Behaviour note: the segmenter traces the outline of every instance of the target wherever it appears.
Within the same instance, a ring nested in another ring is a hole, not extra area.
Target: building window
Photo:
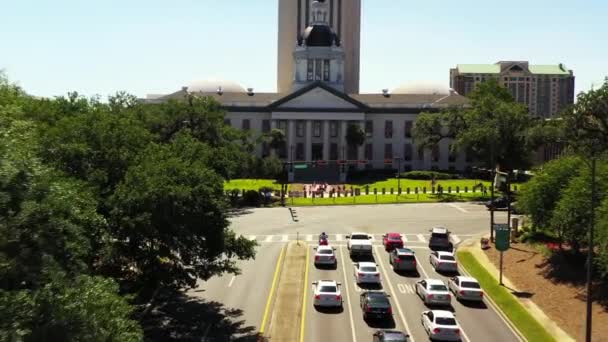
[[[302,121],[297,121],[296,124],[296,136],[299,137],[303,137],[304,135],[304,129],[305,131],[304,122]]]
[[[366,120],[365,123],[365,129],[366,137],[372,137],[373,133],[373,121],[371,120]]]
[[[412,144],[406,143],[408,144],[404,144],[403,160],[406,161],[410,161],[412,160],[413,148]]]
[[[450,145],[449,147],[449,151],[448,160],[451,164],[452,163],[456,162],[456,154],[454,150],[453,152],[453,145]]]
[[[440,150],[438,145],[434,145],[432,148],[432,161],[434,162],[438,162],[440,158]]]
[[[370,143],[369,143],[365,145],[365,152],[364,150],[365,155],[366,156],[364,156],[366,160],[373,160],[373,145]]]
[[[308,59],[307,64],[307,80],[309,81],[313,81],[314,79],[314,60],[312,59]]]
[[[393,134],[393,122],[390,120],[386,120],[385,123],[385,138],[389,138],[388,139],[392,138]]]
[[[326,82],[330,81],[330,62],[328,59],[324,59],[326,60],[323,60],[324,65],[323,68],[323,81],[327,81]]]
[[[320,137],[321,135],[321,121],[314,121],[313,124],[313,133],[314,137]]]
[[[316,59],[315,62],[315,80],[322,80],[322,60],[320,59]]]
[[[262,122],[262,131],[263,133],[267,133],[270,132],[271,128],[270,120],[266,119],[265,118]]]
[[[278,123],[278,128],[284,132],[285,134],[287,131],[287,121],[285,120],[280,120]]]
[[[250,119],[243,119],[242,124],[242,129],[246,131],[250,130]]]
[[[338,135],[338,123],[335,121],[330,121],[330,136],[333,137],[337,137]]]
[[[420,146],[417,150],[417,152],[418,160],[423,161],[424,159],[424,149],[421,147]]]
[[[229,119],[224,119],[224,124],[227,126],[231,126],[231,120]]]
[[[338,144],[336,143],[331,143],[330,146],[330,160],[338,160]]]
[[[412,132],[413,122],[411,121],[405,121],[404,134],[405,138],[411,138],[412,136]]]
[[[301,161],[305,159],[304,152],[304,143],[297,143],[296,146],[296,153],[295,158],[297,161]]]
[[[385,144],[384,155],[384,159],[393,159],[393,148],[392,143],[387,143],[389,144]]]

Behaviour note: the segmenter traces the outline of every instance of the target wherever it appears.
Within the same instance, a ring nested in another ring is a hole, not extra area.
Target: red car
[[[382,240],[384,247],[385,245],[385,250],[390,251],[394,249],[395,248],[403,248],[403,242],[401,236],[401,234],[397,233],[388,233],[384,235],[383,236],[383,240]]]

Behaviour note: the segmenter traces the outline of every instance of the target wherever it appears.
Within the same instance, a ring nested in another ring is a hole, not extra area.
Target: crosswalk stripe
[[[265,242],[271,242],[273,237],[273,235],[270,235],[266,237]]]
[[[459,243],[460,243],[461,239],[457,236],[459,235],[452,235],[453,243],[455,245]]]
[[[306,241],[311,241],[313,240],[313,236],[312,234],[308,234],[306,237]]]
[[[282,237],[282,241],[285,242],[289,241],[288,240],[288,235],[283,235]]]
[[[426,240],[423,234],[417,234],[417,236],[418,240],[422,242],[426,242]]]
[[[247,237],[249,240],[256,240],[256,236],[255,235],[251,235]]]
[[[342,234],[336,234],[336,241],[342,241]]]
[[[375,236],[370,234],[369,237],[370,235],[370,240],[373,241],[375,241]]]
[[[403,242],[408,242],[408,239],[405,234],[402,234],[401,238]]]

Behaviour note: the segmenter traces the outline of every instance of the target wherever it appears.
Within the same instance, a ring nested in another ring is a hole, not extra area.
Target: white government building
[[[274,127],[283,130],[287,138],[286,147],[277,151],[279,157],[292,163],[320,161],[317,167],[294,171],[296,178],[336,180],[344,181],[348,170],[365,169],[438,170],[465,170],[471,163],[465,153],[450,154],[450,141],[443,141],[433,149],[420,150],[412,140],[412,128],[417,115],[424,111],[436,111],[449,106],[461,106],[467,103],[466,98],[447,87],[421,83],[407,85],[373,94],[345,93],[345,89],[358,89],[359,48],[347,50],[344,44],[359,38],[359,32],[348,32],[350,38],[343,42],[331,25],[359,30],[360,25],[347,24],[351,20],[360,22],[360,17],[340,16],[343,11],[352,11],[349,6],[360,9],[360,0],[319,1],[297,0],[298,7],[287,8],[281,3],[295,3],[295,0],[281,0],[279,4],[279,24],[290,23],[284,16],[298,15],[291,21],[305,28],[291,39],[279,31],[279,54],[287,44],[285,40],[291,40],[292,53],[291,89],[277,93],[257,93],[251,88],[246,89],[235,82],[216,80],[208,80],[192,83],[169,95],[148,95],[147,102],[161,102],[170,99],[182,99],[187,95],[209,96],[221,103],[226,112],[226,122],[234,127],[258,134],[269,133]],[[366,133],[366,141],[361,147],[349,147],[345,141],[348,124],[358,124]],[[273,154],[267,143],[257,147],[257,153],[261,156]],[[279,63],[279,84],[284,76],[285,66]],[[354,77],[346,75],[345,66],[358,71]],[[308,3],[309,11],[302,10]],[[345,80],[352,83],[345,87]],[[300,25],[303,20],[308,25]]]

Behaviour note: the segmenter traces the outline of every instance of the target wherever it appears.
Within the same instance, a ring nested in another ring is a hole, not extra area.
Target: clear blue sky
[[[33,95],[52,96],[76,90],[85,95],[107,95],[123,89],[140,97],[150,93],[166,93],[174,91],[193,80],[214,77],[229,79],[260,91],[275,91],[276,80],[277,0],[145,0],[115,0],[93,1],[71,0],[0,0],[0,68]],[[361,92],[379,92],[383,88],[393,88],[400,84],[420,80],[449,83],[449,68],[461,63],[491,63],[501,60],[528,60],[533,64],[556,64],[562,62],[575,71],[577,91],[590,89],[592,83],[599,84],[608,74],[608,0],[514,0],[510,1],[466,0],[455,1],[435,0],[363,0],[361,57]]]

